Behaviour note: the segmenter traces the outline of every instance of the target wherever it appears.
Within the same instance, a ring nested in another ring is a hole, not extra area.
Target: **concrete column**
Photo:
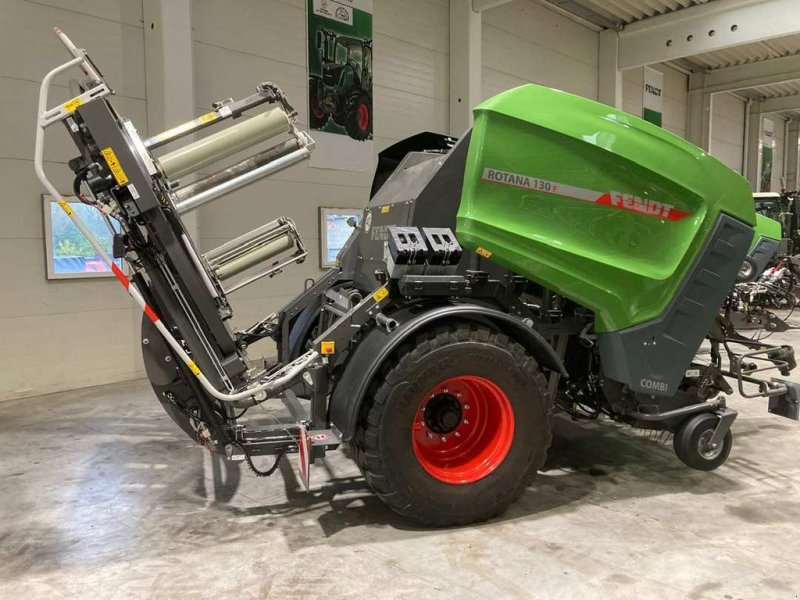
[[[798,144],[800,144],[800,121],[791,118],[788,124],[786,145],[785,164],[785,172],[786,176],[785,183],[787,190],[793,191],[798,189],[798,160],[800,157],[798,151]]]
[[[706,73],[702,72],[690,73],[687,112],[687,139],[694,144],[708,152],[710,148],[711,134],[712,94],[705,90]]]
[[[191,0],[143,0],[145,66],[147,105],[148,134],[152,135],[193,118],[195,114],[191,19]],[[198,240],[197,219],[195,212],[182,217],[191,238]],[[192,138],[184,138],[181,143],[187,143]]]
[[[747,137],[745,151],[746,164],[745,169],[746,178],[750,181],[751,187],[753,191],[758,191],[759,187],[760,173],[761,168],[760,143],[762,135],[763,121],[761,109],[761,101],[751,101],[747,116]]]
[[[449,74],[450,84],[449,107],[449,134],[460,137],[472,124],[472,109],[481,100],[481,13],[472,10],[472,3],[466,0],[450,1],[450,51]]]
[[[619,38],[617,30],[607,29],[599,32],[598,63],[598,101],[618,109],[622,109],[622,97],[623,93],[622,74],[618,65],[618,54]]]

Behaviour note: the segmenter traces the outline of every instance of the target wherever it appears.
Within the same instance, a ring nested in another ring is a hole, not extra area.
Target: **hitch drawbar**
[[[774,395],[769,397],[768,411],[774,414],[795,420],[800,421],[800,384],[785,380],[773,378],[770,380],[776,384],[782,385],[786,388],[785,392],[779,395]]]

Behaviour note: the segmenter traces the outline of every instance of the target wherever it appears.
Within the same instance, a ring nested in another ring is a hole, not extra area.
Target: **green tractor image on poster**
[[[330,126],[329,121],[344,129],[349,137],[358,140],[371,139],[373,122],[372,107],[372,41],[343,36],[326,29],[318,29],[316,36],[316,46],[321,58],[321,75],[311,74],[309,82],[309,116],[311,129],[320,130]]]

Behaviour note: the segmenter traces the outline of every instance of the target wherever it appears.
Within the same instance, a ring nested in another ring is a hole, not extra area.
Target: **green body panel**
[[[782,238],[782,228],[780,222],[760,214],[756,214],[756,224],[755,233],[750,248],[751,251],[756,245],[759,239],[763,237],[772,239],[780,242]]]
[[[748,181],[694,145],[639,118],[584,98],[532,84],[503,92],[476,107],[457,222],[457,236],[462,245],[595,311],[597,331],[616,331],[659,317],[673,298],[722,211],[753,227],[756,219]]]

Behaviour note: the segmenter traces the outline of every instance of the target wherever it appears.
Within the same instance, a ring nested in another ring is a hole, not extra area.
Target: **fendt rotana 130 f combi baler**
[[[586,99],[532,84],[501,93],[474,109],[474,126],[459,139],[424,132],[387,148],[379,156],[370,199],[334,267],[283,307],[245,328],[233,326],[236,290],[301,262],[308,254],[292,220],[281,216],[210,251],[200,252],[181,221],[187,212],[309,157],[314,141],[298,127],[297,113],[278,86],[262,82],[251,97],[214,103],[211,112],[146,139],[111,104],[112,91],[85,52],[56,30],[72,58],[46,75],[42,84],[36,150],[36,173],[143,311],[142,346],[147,374],[168,415],[195,441],[231,461],[246,461],[256,473],[255,456],[299,454],[301,475],[307,486],[310,464],[345,442],[372,489],[396,511],[424,524],[464,524],[496,516],[521,494],[543,464],[550,441],[551,414],[560,409],[575,418],[605,417],[640,428],[673,433],[676,453],[688,466],[708,471],[723,463],[731,450],[734,411],[724,403],[734,384],[744,397],[766,397],[772,413],[798,419],[798,387],[784,380],[758,376],[771,368],[786,376],[795,365],[792,348],[755,342],[738,334],[719,310],[753,241],[756,216],[747,182],[700,149],[636,117]],[[75,197],[101,211],[115,235],[112,253],[95,239],[45,174],[42,160],[45,127],[63,123],[80,153],[71,162]],[[47,100],[52,77],[73,67],[84,71],[78,96],[50,109]],[[267,427],[248,424],[247,408],[274,400],[292,417]],[[274,340],[279,356],[272,362],[250,360],[247,347],[266,338]],[[197,140],[175,148],[175,142],[202,131]],[[202,171],[210,174],[187,183],[185,176]],[[232,157],[249,147],[254,154],[235,161]]]

